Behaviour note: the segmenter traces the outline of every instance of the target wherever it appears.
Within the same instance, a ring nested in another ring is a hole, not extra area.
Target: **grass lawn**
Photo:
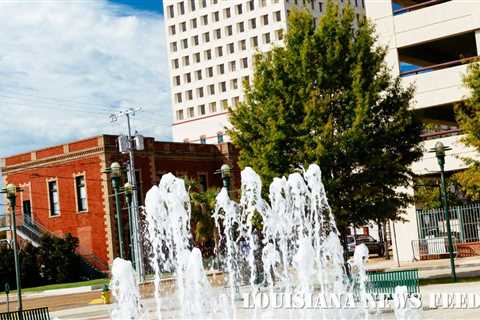
[[[425,279],[420,279],[419,282],[420,286],[438,284],[443,284],[454,283],[451,277],[445,277],[445,278]],[[470,277],[458,278],[457,276],[457,283],[473,282],[477,282],[480,281],[480,276],[476,276],[474,277]]]
[[[27,288],[22,288],[22,292],[38,292],[55,289],[75,288],[77,287],[88,286],[108,284],[110,280],[111,279],[105,278],[101,279],[98,279],[79,282],[66,283],[58,284],[47,285],[43,286]],[[13,289],[10,293],[10,295],[15,293],[17,291]],[[2,294],[6,294],[3,291]]]

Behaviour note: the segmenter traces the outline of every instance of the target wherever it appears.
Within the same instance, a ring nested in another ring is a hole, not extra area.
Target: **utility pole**
[[[130,124],[131,117],[135,116],[135,113],[141,110],[139,106],[138,108],[130,108],[116,113],[112,113],[110,116],[112,122],[116,122],[119,116],[125,116],[127,120],[128,134],[126,138],[127,142],[126,146],[123,146],[121,142],[124,137],[120,136],[119,141],[120,152],[124,153],[128,153],[129,157],[127,181],[133,186],[133,190],[138,190],[135,172],[134,155],[134,150],[143,150],[143,137],[139,136],[133,137],[131,129],[131,122]],[[135,263],[135,268],[140,282],[144,282],[145,279],[143,261],[143,254],[140,234],[139,233],[139,206],[138,193],[133,191],[132,196],[132,211],[130,227],[133,238],[132,248],[135,255],[134,261]],[[141,137],[141,142],[137,141],[137,137]]]

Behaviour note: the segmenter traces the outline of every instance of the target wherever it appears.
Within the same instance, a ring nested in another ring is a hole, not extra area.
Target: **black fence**
[[[26,310],[22,310],[21,314],[23,320],[50,320],[49,312],[47,307],[43,307],[45,308],[30,309]],[[0,313],[0,320],[16,320],[20,319],[20,315],[18,311],[14,311],[12,312]]]

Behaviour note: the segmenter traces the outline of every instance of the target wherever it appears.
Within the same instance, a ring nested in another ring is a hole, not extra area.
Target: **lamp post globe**
[[[120,177],[121,175],[121,165],[117,162],[113,162],[110,167],[111,171],[112,177]]]
[[[221,167],[220,171],[221,171],[222,178],[229,177],[230,177],[231,171],[231,169],[229,165],[227,164],[223,164]]]
[[[127,196],[130,196],[133,192],[133,185],[131,183],[127,182],[124,185],[124,191]]]
[[[16,197],[17,188],[15,184],[11,183],[7,185],[5,189],[8,198],[12,198]]]

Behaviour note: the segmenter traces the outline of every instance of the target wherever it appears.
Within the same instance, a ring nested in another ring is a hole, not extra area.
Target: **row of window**
[[[237,65],[237,61],[234,60],[230,61],[226,64],[221,63],[214,67],[212,66],[205,68],[203,72],[202,69],[195,70],[194,72],[188,72],[183,74],[183,84],[188,84],[195,80],[199,81],[205,78],[214,78],[214,68],[215,70],[215,74],[219,76],[226,74],[226,65],[229,72],[235,72],[239,69],[247,69],[249,66],[248,58],[245,57],[238,60],[238,68]],[[176,75],[172,77],[173,86],[179,86],[182,84],[182,80],[180,75]],[[212,83],[210,93],[211,95],[215,94],[215,90]],[[218,89],[222,92],[225,92],[220,88]]]
[[[216,136],[217,138],[217,143],[223,143],[224,141],[224,136],[223,132],[218,132]],[[198,141],[201,143],[199,144],[206,144],[207,137],[205,135],[201,135]],[[187,137],[187,139],[184,139],[184,143],[190,143],[190,141]]]
[[[203,116],[207,114],[206,104],[202,104],[195,107],[190,107],[183,109],[176,110],[176,121],[180,121],[193,118],[196,116]],[[208,104],[208,113],[215,113],[218,111],[224,111],[228,109],[229,104],[228,99],[220,99],[220,106],[217,110],[217,102],[212,102]],[[231,98],[231,105],[236,106],[240,101],[240,96],[235,97]]]
[[[239,33],[246,31],[246,23],[250,30],[255,30],[258,24],[265,26],[269,24],[269,14],[266,14],[259,17],[259,21],[257,24],[257,18],[250,18],[247,22],[241,21],[236,24],[236,31]],[[179,32],[187,32],[187,22],[183,21],[178,24],[178,29],[177,28],[177,25],[173,24],[168,27],[169,34],[173,35],[177,34],[177,30],[179,30]],[[193,18],[189,20],[189,26],[192,30],[197,29],[199,24],[197,18]],[[281,11],[276,11],[272,13],[272,21],[279,22],[281,21]],[[231,36],[233,33],[233,25],[229,25],[224,28],[224,36]],[[208,25],[208,15],[203,15],[205,16],[200,17],[200,21],[201,25]],[[211,14],[213,22],[218,22],[219,18],[218,11]],[[220,28],[217,28],[214,33],[216,39],[220,39],[222,37]],[[191,31],[189,32],[191,35]],[[208,42],[209,40],[205,41]]]
[[[218,46],[213,49],[208,49],[203,51],[203,60],[202,59],[202,55],[199,51],[191,55],[192,56],[187,55],[180,58],[175,58],[171,60],[172,69],[176,69],[180,68],[180,61],[183,67],[189,66],[191,64],[197,64],[203,61],[209,61],[213,59],[214,57],[219,58],[223,57],[227,54],[233,54],[236,52],[234,42],[226,44],[224,48],[224,46]],[[247,51],[247,43],[245,39],[238,41],[237,46],[238,51]],[[271,43],[272,39],[271,34],[267,32],[262,35],[262,43],[266,45]],[[250,37],[250,44],[251,48],[257,48],[259,44],[259,40],[258,36]],[[275,31],[275,40],[280,41],[283,39],[283,29],[278,29],[280,30]]]
[[[239,86],[249,82],[249,76],[245,76],[241,78],[241,84],[239,79],[235,78],[231,79],[227,84],[227,81],[222,81],[217,84],[218,93],[223,93],[227,92],[227,86],[228,84],[229,90],[236,90],[241,87]],[[195,94],[197,99],[203,98],[207,95],[212,96],[216,94],[216,88],[215,84],[211,84],[204,87],[200,87],[195,90]],[[182,92],[178,92],[174,94],[174,102],[177,104],[181,103],[185,100],[186,101],[192,101],[194,98],[194,93],[192,89],[185,91],[182,95]]]
[[[196,9],[206,8],[209,1],[211,5],[217,5],[219,2],[219,0],[189,0],[180,2],[175,6],[170,4],[167,8],[167,16],[170,18],[174,18],[176,14],[178,17],[187,13],[187,8],[191,12],[198,10]],[[267,7],[267,0],[259,0],[257,1],[251,0],[247,3],[234,5],[233,9],[228,8],[224,9],[224,16],[228,18],[230,17],[233,11],[238,15],[242,15],[244,11],[251,11],[255,10],[255,2],[257,2],[260,7]],[[275,4],[279,2],[279,0],[271,0],[270,3]],[[225,12],[228,9],[228,16]]]
[[[194,35],[189,38],[191,39],[185,38],[178,41],[174,41],[170,42],[169,46],[170,52],[177,52],[179,48],[184,49],[189,49],[189,42],[191,47],[195,47],[200,45],[200,35]],[[203,44],[209,43],[211,40],[210,32],[208,31],[201,34]],[[222,33],[220,28],[219,28],[212,31],[213,39],[218,40],[222,38]],[[252,43],[252,47],[258,46],[258,35],[250,38]],[[283,39],[283,29],[278,30],[274,32],[279,40]],[[225,33],[228,37],[233,34],[233,32],[230,25],[225,28]],[[270,38],[270,34],[271,33],[267,32],[263,34],[264,43],[271,43],[265,39]],[[229,52],[234,53],[234,43],[232,42],[227,45],[233,49]],[[246,43],[246,40],[238,41],[239,50],[241,50],[242,41]],[[243,21],[239,30],[239,32],[244,32]],[[255,41],[255,44],[252,42]],[[244,48],[245,51],[245,45]]]
[[[86,187],[85,176],[75,176],[75,181],[76,207],[78,212],[83,212],[87,211],[87,194]],[[60,208],[59,193],[58,189],[57,180],[48,181],[48,196],[50,216],[56,216],[60,215]]]

